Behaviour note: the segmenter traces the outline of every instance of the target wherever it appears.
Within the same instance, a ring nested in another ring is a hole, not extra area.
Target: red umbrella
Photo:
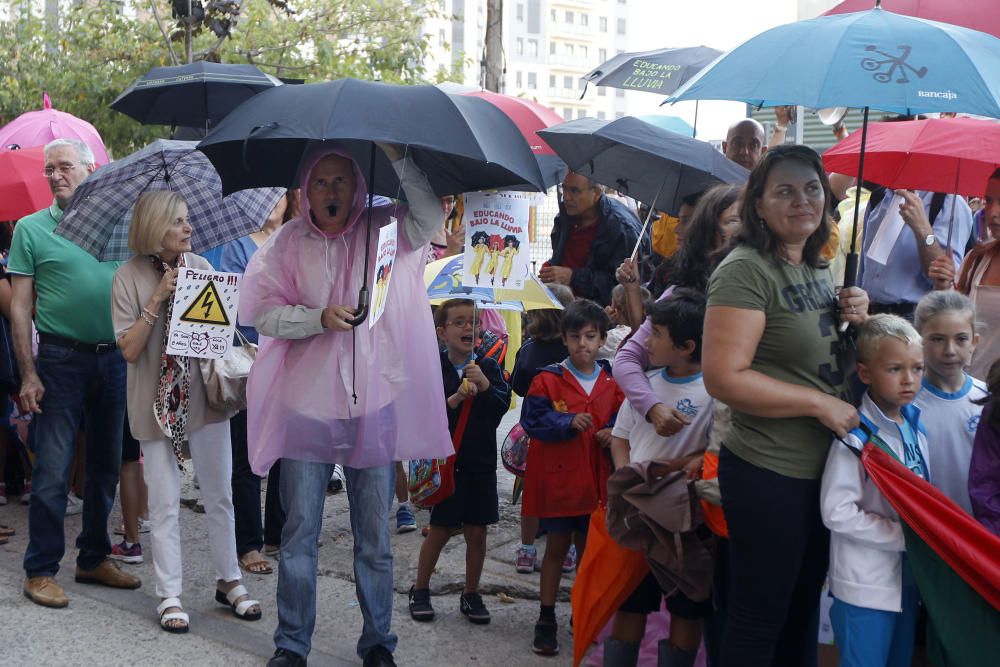
[[[993,0],[883,0],[881,5],[883,9],[899,14],[942,22],[982,31],[1000,37],[1000,4]],[[871,10],[875,4],[874,0],[846,0],[825,13],[825,15],[843,14]]]
[[[943,118],[912,121],[869,123],[865,155],[865,178],[890,188],[900,188],[952,193],[973,196],[981,195],[989,178],[1000,165],[1000,122],[967,118]],[[828,171],[845,174],[857,174],[861,145],[861,133],[856,131],[824,153],[823,162]]]
[[[43,110],[26,112],[0,128],[0,149],[15,145],[24,148],[42,146],[55,139],[62,138],[81,140],[91,148],[98,165],[109,164],[109,158],[99,133],[92,124],[71,114],[54,110],[48,94],[43,94]]]
[[[0,221],[17,220],[31,213],[46,207],[52,203],[53,196],[43,172],[45,159],[43,146],[20,150],[0,151]]]
[[[549,108],[531,100],[480,90],[463,93],[464,94],[482,98],[499,109],[513,121],[527,141],[542,170],[546,187],[550,187],[561,181],[566,171],[565,163],[558,157],[553,149],[538,135],[536,131],[565,122],[562,117]]]

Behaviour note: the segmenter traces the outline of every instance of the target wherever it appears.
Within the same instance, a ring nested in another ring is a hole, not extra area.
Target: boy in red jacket
[[[564,561],[575,532],[577,539],[578,563],[582,558],[590,515],[606,497],[606,482],[611,470],[608,449],[611,441],[611,426],[624,397],[611,375],[611,367],[596,357],[606,338],[611,321],[603,309],[593,301],[578,299],[565,308],[561,331],[570,356],[562,362],[545,367],[533,380],[523,406],[521,424],[531,439],[525,475],[524,515],[540,517],[540,528],[548,533],[541,570],[540,591],[541,614],[535,628],[533,651],[542,655],[558,654],[557,625],[554,610]]]

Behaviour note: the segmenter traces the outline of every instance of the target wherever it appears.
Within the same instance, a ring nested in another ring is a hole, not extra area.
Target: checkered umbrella
[[[132,209],[141,194],[146,191],[171,190],[181,195],[188,204],[193,252],[202,252],[259,230],[284,192],[284,188],[266,188],[243,190],[223,198],[220,177],[205,155],[196,149],[196,142],[157,140],[139,151],[98,169],[79,186],[64,216],[56,228],[56,233],[78,245],[101,261],[125,260],[132,256],[127,241]]]

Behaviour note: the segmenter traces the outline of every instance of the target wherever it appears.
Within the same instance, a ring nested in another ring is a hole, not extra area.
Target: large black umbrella
[[[426,174],[433,190],[440,195],[525,185],[544,191],[544,179],[530,148],[515,124],[500,109],[477,97],[448,94],[433,86],[405,86],[345,79],[328,82],[275,88],[250,99],[224,119],[198,146],[219,170],[226,194],[239,189],[268,186],[295,187],[299,161],[312,141],[336,141],[352,154],[367,177],[370,192],[399,198],[399,179],[383,152],[374,150],[374,141],[406,145],[408,154]]]
[[[281,81],[262,72],[255,66],[248,64],[228,64],[200,61],[191,64],[153,68],[133,83],[110,104],[112,108],[133,118],[144,124],[199,127],[213,126],[240,104],[262,91],[281,85]]]
[[[344,79],[328,82],[275,88],[252,98],[228,115],[199,145],[221,174],[224,192],[267,186],[295,187],[300,162],[307,149],[317,141],[333,141],[347,150],[366,174],[369,197],[367,232],[370,236],[372,200],[375,194],[401,198],[400,181],[387,156],[376,148],[376,143],[401,144],[427,177],[432,189],[439,195],[525,185],[538,191],[544,190],[544,178],[528,144],[514,122],[493,105],[480,98],[448,94],[433,86],[406,86]],[[359,294],[358,314],[350,323],[357,327],[368,315],[368,287],[364,283]],[[364,277],[367,282],[370,244],[366,244]]]
[[[667,48],[642,52],[622,53],[613,57],[581,78],[594,85],[656,93],[670,94],[724,52],[704,46],[682,48]]]
[[[718,183],[740,184],[746,181],[749,171],[730,160],[708,143],[666,130],[634,117],[625,117],[610,121],[585,118],[570,121],[538,132],[565,162],[571,170],[667,213],[676,214],[684,197],[700,192]]]

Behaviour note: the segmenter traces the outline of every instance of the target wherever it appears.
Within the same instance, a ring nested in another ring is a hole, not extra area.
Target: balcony
[[[575,88],[555,87],[551,87],[547,90],[550,101],[557,101],[561,104],[572,103],[583,105],[588,104],[580,99],[581,94],[583,91]]]
[[[548,32],[550,37],[558,37],[585,41],[589,41],[595,36],[596,32],[594,25],[582,25],[578,23],[567,23],[563,21],[550,21],[548,25]]]
[[[558,55],[549,55],[545,61],[549,66],[563,70],[570,70],[574,72],[585,73],[589,71],[595,66],[590,57],[584,58],[578,56]]]

